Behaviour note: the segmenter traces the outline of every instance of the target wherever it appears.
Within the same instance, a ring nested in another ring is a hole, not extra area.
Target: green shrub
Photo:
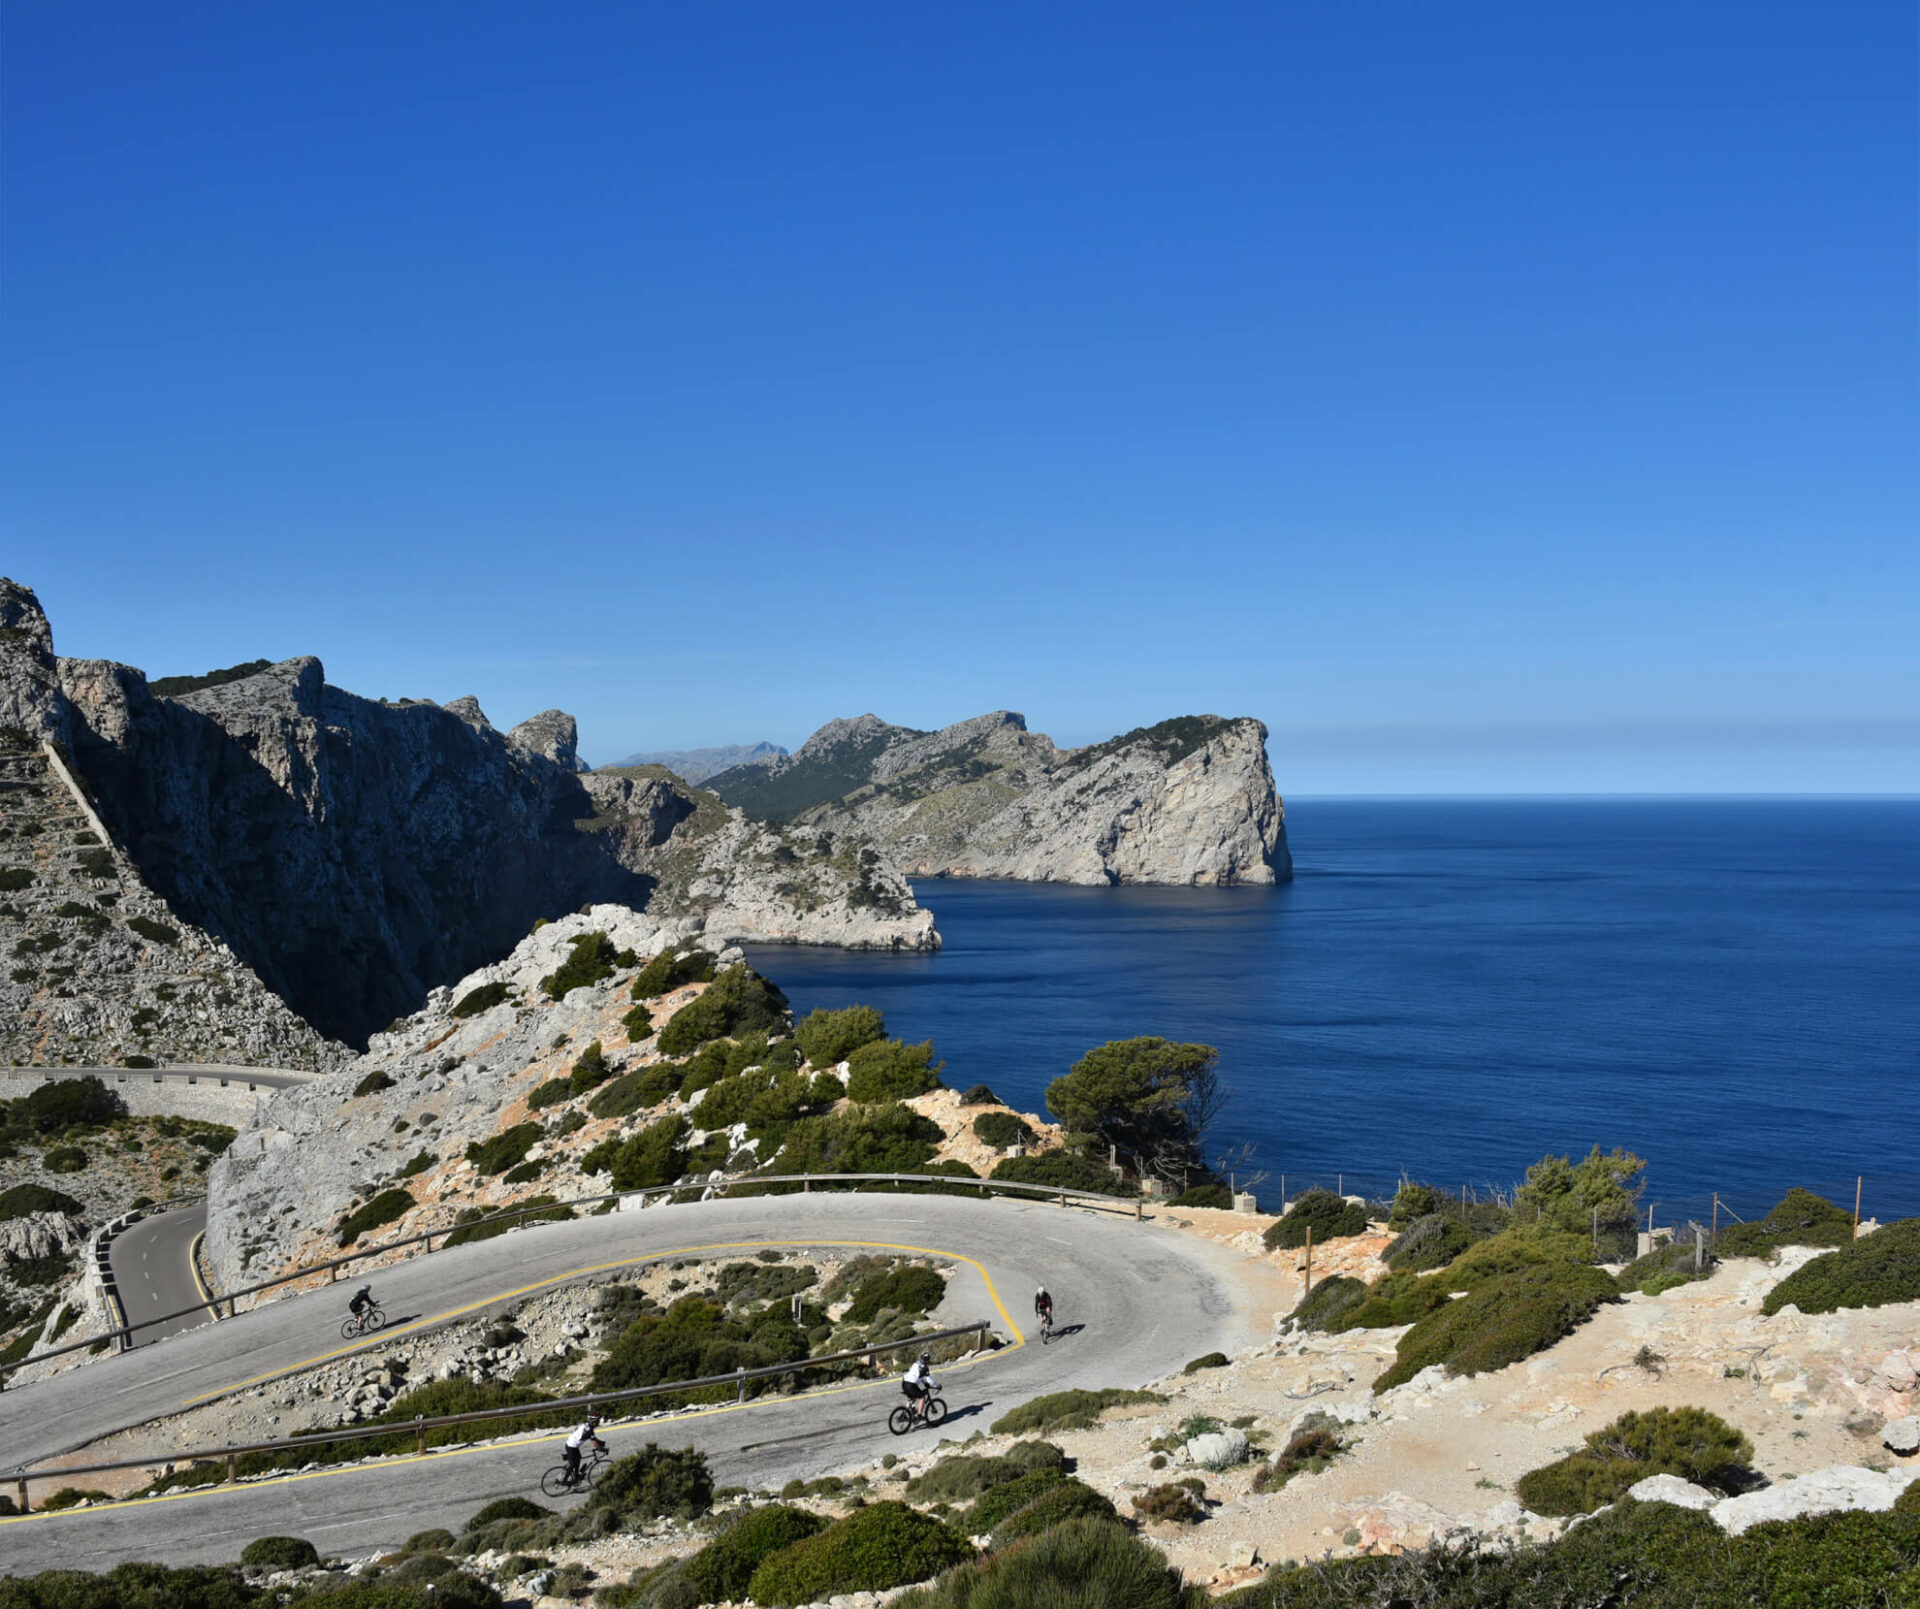
[[[1017,1115],[1007,1111],[996,1110],[981,1113],[973,1119],[972,1131],[986,1145],[1002,1150],[1014,1145],[1031,1145],[1035,1138],[1034,1130]]]
[[[691,1448],[670,1451],[650,1442],[638,1453],[612,1461],[597,1477],[586,1507],[592,1513],[614,1516],[623,1522],[661,1518],[689,1519],[708,1512],[713,1500],[713,1483],[704,1455]]]
[[[596,1088],[613,1076],[614,1069],[606,1062],[600,1041],[596,1039],[587,1046],[571,1069],[570,1080],[574,1090],[579,1094]]]
[[[1776,1285],[1766,1296],[1762,1311],[1770,1316],[1791,1303],[1804,1313],[1814,1314],[1920,1300],[1920,1221],[1920,1217],[1896,1221],[1829,1254],[1817,1257]]]
[[[1487,1279],[1417,1320],[1398,1345],[1396,1362],[1373,1384],[1376,1393],[1406,1381],[1426,1367],[1441,1364],[1456,1376],[1493,1371],[1543,1350],[1587,1320],[1602,1303],[1618,1299],[1614,1281],[1597,1267],[1566,1264],[1539,1264]]]
[[[1054,1150],[1003,1159],[995,1165],[989,1177],[996,1180],[1118,1196],[1137,1195],[1137,1186],[1115,1175],[1106,1165],[1074,1152]]]
[[[37,878],[33,871],[23,867],[9,866],[0,868],[0,892],[20,892],[31,886]]]
[[[655,998],[687,983],[713,981],[715,974],[714,957],[706,952],[695,950],[678,957],[669,951],[664,951],[650,959],[635,978],[629,997],[636,1001]]]
[[[1107,1520],[1079,1517],[1054,1526],[1026,1545],[950,1571],[934,1583],[895,1599],[895,1609],[1084,1609],[1203,1609],[1208,1600],[1204,1588],[1184,1586],[1180,1575],[1156,1549]]]
[[[961,1106],[988,1105],[1003,1105],[990,1087],[983,1084],[975,1084],[960,1095]]]
[[[54,1212],[77,1216],[84,1215],[84,1206],[79,1200],[59,1190],[35,1184],[19,1184],[0,1192],[0,1221],[16,1218],[39,1212]]]
[[[353,1098],[359,1098],[378,1093],[394,1087],[394,1080],[384,1071],[377,1070],[365,1076],[356,1086],[353,1092]]]
[[[934,1269],[921,1265],[912,1265],[869,1278],[858,1289],[845,1317],[852,1322],[869,1323],[883,1308],[913,1314],[924,1314],[937,1306],[945,1294],[945,1278]]]
[[[701,1603],[744,1598],[754,1573],[768,1557],[825,1530],[828,1523],[808,1510],[781,1505],[750,1508],[685,1564],[685,1578],[699,1591]]]
[[[140,1054],[129,1054],[122,1059],[122,1065],[129,1070],[141,1070],[152,1069],[157,1065],[154,1059],[148,1056]]]
[[[46,1171],[57,1174],[69,1174],[84,1171],[90,1164],[90,1157],[85,1150],[77,1146],[66,1145],[49,1148],[42,1156],[41,1163]]]
[[[770,1606],[805,1604],[830,1596],[859,1591],[881,1591],[926,1579],[973,1557],[973,1547],[940,1521],[892,1500],[864,1506],[817,1534],[771,1555],[754,1571],[748,1592],[755,1603]]]
[[[610,1172],[613,1188],[620,1191],[649,1189],[673,1183],[681,1176],[686,1160],[686,1142],[691,1130],[686,1118],[676,1115],[661,1119],[625,1141],[607,1140],[587,1151],[581,1162],[582,1171],[591,1174]]]
[[[621,1021],[630,1043],[638,1043],[653,1033],[653,1022],[650,1010],[643,1004],[636,1004],[622,1016]]]
[[[76,1507],[83,1503],[96,1504],[113,1502],[112,1496],[101,1489],[62,1487],[40,1502],[39,1507],[42,1512],[54,1512]]]
[[[1172,1524],[1193,1524],[1205,1519],[1204,1486],[1197,1479],[1157,1486],[1133,1497],[1132,1506],[1145,1520]]]
[[[1433,1213],[1417,1219],[1403,1230],[1385,1250],[1383,1259],[1391,1269],[1409,1272],[1425,1272],[1445,1267],[1474,1244],[1475,1237],[1469,1229],[1455,1218],[1441,1213]]]
[[[1234,1196],[1231,1187],[1215,1183],[1205,1183],[1183,1190],[1172,1197],[1168,1204],[1173,1207],[1232,1210],[1234,1205]]]
[[[797,1025],[795,1037],[808,1064],[816,1068],[832,1067],[849,1058],[856,1048],[885,1039],[885,1025],[881,1013],[869,1006],[855,1005],[838,1010],[816,1009]]]
[[[543,1131],[539,1124],[528,1122],[513,1126],[483,1142],[471,1142],[465,1150],[465,1157],[482,1176],[494,1176],[503,1173],[523,1161],[528,1150],[541,1139]]]
[[[1445,1197],[1433,1186],[1404,1179],[1396,1192],[1388,1220],[1388,1227],[1395,1232],[1404,1231],[1418,1219],[1440,1213]]]
[[[319,1564],[320,1556],[314,1545],[305,1539],[289,1536],[268,1536],[254,1539],[243,1550],[240,1557],[241,1565],[271,1570],[287,1570],[305,1568]]]
[[[1228,1366],[1230,1361],[1224,1353],[1215,1351],[1197,1357],[1189,1361],[1182,1370],[1183,1374],[1190,1374]]]
[[[1107,1043],[1085,1054],[1067,1074],[1050,1083],[1046,1095],[1048,1110],[1072,1133],[1092,1136],[1141,1167],[1149,1163],[1192,1163],[1204,1135],[1196,1128],[1196,1113],[1210,1105],[1216,1088],[1217,1051],[1209,1046],[1145,1037]]]
[[[950,1455],[907,1483],[905,1496],[914,1503],[967,1503],[991,1491],[1039,1474],[1059,1478],[1065,1466],[1065,1454],[1045,1441],[1019,1444],[1028,1449],[1044,1449],[1047,1457]],[[992,1520],[980,1525],[977,1515],[969,1515],[976,1531],[990,1529]],[[1025,1502],[1024,1498],[1001,1508],[1004,1515]]]
[[[1621,1291],[1643,1291],[1653,1295],[1693,1280],[1707,1278],[1716,1266],[1712,1251],[1705,1252],[1699,1272],[1694,1271],[1695,1247],[1690,1241],[1675,1240],[1669,1244],[1657,1247],[1628,1265],[1616,1278]]]
[[[505,982],[495,981],[483,984],[470,991],[451,1007],[450,1015],[456,1018],[465,1019],[481,1014],[505,1002],[510,990]]]
[[[1004,1549],[1025,1538],[1043,1535],[1054,1527],[1076,1519],[1091,1519],[1111,1524],[1118,1519],[1113,1504],[1101,1494],[1078,1480],[1064,1479],[1049,1486],[1024,1506],[1011,1514],[994,1528],[990,1539],[995,1549]]]
[[[1322,1415],[1315,1415],[1292,1434],[1282,1451],[1257,1471],[1252,1488],[1257,1494],[1280,1490],[1296,1475],[1302,1473],[1320,1473],[1347,1447],[1338,1426]]]
[[[1351,1237],[1367,1231],[1367,1216],[1363,1207],[1331,1192],[1313,1188],[1295,1199],[1287,1213],[1268,1228],[1263,1238],[1267,1249],[1299,1248],[1307,1244],[1310,1237],[1313,1244],[1320,1245],[1333,1238]]]
[[[1795,1187],[1761,1220],[1751,1223],[1731,1223],[1719,1231],[1714,1251],[1721,1256],[1767,1256],[1787,1245],[1819,1247],[1848,1245],[1854,1238],[1853,1215],[1835,1204],[1803,1188]]]
[[[1515,1225],[1564,1234],[1587,1241],[1590,1256],[1597,1238],[1599,1259],[1627,1261],[1635,1255],[1645,1161],[1619,1148],[1603,1154],[1596,1145],[1577,1165],[1565,1157],[1548,1156],[1533,1164],[1516,1194],[1513,1218]]]
[[[341,1248],[350,1247],[363,1235],[374,1229],[399,1221],[417,1204],[409,1191],[401,1188],[390,1188],[379,1193],[374,1198],[345,1216],[337,1227],[337,1237]]]
[[[571,1221],[576,1215],[571,1207],[559,1204],[551,1194],[537,1194],[509,1207],[475,1207],[462,1210],[443,1244],[448,1249],[493,1238],[531,1222]]]
[[[177,945],[179,938],[178,930],[167,924],[139,915],[127,918],[126,926],[136,934],[152,942],[168,946]]]
[[[1109,1388],[1093,1390],[1072,1389],[1038,1397],[1002,1415],[990,1428],[995,1435],[1041,1435],[1064,1430],[1093,1428],[1102,1412],[1114,1407],[1164,1401],[1152,1392]]]
[[[681,1076],[678,1068],[668,1064],[660,1064],[626,1073],[602,1088],[587,1105],[594,1117],[603,1119],[626,1116],[658,1106],[677,1090]]]
[[[468,1519],[463,1529],[470,1533],[502,1520],[536,1520],[550,1517],[551,1511],[523,1497],[509,1496],[491,1501]]]
[[[436,1164],[438,1160],[436,1155],[422,1149],[402,1168],[397,1176],[402,1179],[415,1177],[425,1172]]]
[[[676,1012],[659,1034],[656,1045],[663,1055],[684,1055],[710,1040],[770,1029],[784,1024],[787,1007],[786,997],[773,985],[741,963],[722,971],[701,995]]]
[[[674,1381],[720,1375],[741,1367],[752,1369],[802,1361],[808,1356],[807,1338],[793,1325],[790,1315],[781,1309],[744,1318],[732,1318],[717,1304],[697,1296],[683,1296],[663,1313],[642,1313],[617,1336],[592,1373],[590,1388],[597,1392],[639,1388]],[[689,1395],[691,1401],[733,1396],[731,1385]],[[765,1382],[750,1382],[750,1389],[764,1389]]]
[[[579,935],[570,941],[570,954],[555,972],[543,978],[540,986],[550,999],[561,1000],[574,989],[593,985],[611,976],[615,968],[616,950],[605,932],[594,931]]]
[[[872,1042],[858,1047],[848,1056],[849,1075],[845,1093],[854,1101],[868,1103],[909,1099],[941,1087],[940,1066],[934,1065],[932,1041],[914,1045],[892,1040]]]
[[[1365,1300],[1368,1288],[1364,1281],[1349,1276],[1331,1276],[1318,1281],[1291,1313],[1290,1318],[1304,1329],[1325,1331],[1349,1327],[1338,1322]]]
[[[1658,1474],[1673,1474],[1698,1485],[1732,1495],[1752,1484],[1748,1468],[1754,1449],[1746,1436],[1706,1410],[1691,1407],[1659,1408],[1644,1413],[1629,1411],[1602,1430],[1587,1435],[1585,1450],[1523,1475],[1515,1487],[1516,1496],[1527,1509],[1546,1516],[1585,1513],[1614,1502],[1639,1481]]]
[[[938,1124],[901,1104],[851,1106],[826,1115],[802,1119],[794,1124],[769,1171],[788,1173],[852,1172],[857,1173],[919,1172],[946,1137]]]
[[[575,1091],[570,1078],[564,1075],[544,1081],[527,1095],[526,1104],[528,1112],[541,1111],[572,1099]]]
[[[95,848],[84,851],[78,858],[77,867],[81,874],[99,880],[114,879],[117,874],[111,853],[106,848]]]
[[[46,1134],[78,1127],[97,1128],[126,1115],[126,1103],[97,1077],[87,1076],[76,1079],[56,1079],[41,1084],[12,1104],[12,1114],[34,1132]]]

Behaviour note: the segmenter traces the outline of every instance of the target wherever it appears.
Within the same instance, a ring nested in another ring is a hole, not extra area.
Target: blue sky
[[[64,653],[122,658],[158,674],[313,652],[338,684],[375,696],[478,697],[501,725],[552,705],[578,714],[588,756],[765,737],[791,744],[827,717],[867,710],[923,727],[1006,706],[1068,742],[1197,709],[1265,718],[1284,791],[1920,791],[1920,399],[1916,395],[1916,24],[1910,4],[936,6],[72,5],[42,2],[0,16],[0,569],[40,590]]]

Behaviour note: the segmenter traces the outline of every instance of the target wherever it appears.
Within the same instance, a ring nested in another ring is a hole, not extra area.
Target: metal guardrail
[[[523,1224],[556,1221],[560,1210],[638,1199],[643,1209],[650,1197],[670,1201],[681,1195],[697,1193],[703,1198],[772,1185],[799,1185],[804,1192],[821,1183],[880,1184],[927,1184],[947,1187],[947,1193],[977,1192],[983,1199],[991,1192],[1016,1192],[1054,1200],[1063,1208],[1070,1204],[1119,1211],[1130,1205],[1136,1221],[1145,1221],[1145,1200],[1052,1186],[950,1175],[819,1173],[775,1176],[744,1176],[715,1182],[679,1184],[600,1194],[533,1206],[512,1207],[464,1224],[452,1224],[378,1244],[228,1292],[190,1306],[0,1366],[0,1390],[13,1370],[97,1345],[102,1340],[130,1340],[133,1332],[212,1309],[216,1316],[222,1303],[237,1318],[239,1299],[327,1273],[332,1284],[342,1268],[418,1244],[431,1254],[433,1241],[515,1219]]]
[[[975,1352],[982,1350],[993,1326],[984,1321],[799,1362],[746,1369],[696,1379],[431,1418],[423,1416],[392,1425],[345,1427],[337,1431],[269,1441],[151,1455],[141,1458],[47,1468],[20,1466],[14,1474],[20,1512],[30,1512],[28,1483],[166,1464],[226,1461],[228,1484],[237,1481],[237,1459],[251,1453],[288,1451],[345,1441],[415,1435],[417,1453],[425,1454],[427,1431],[453,1426],[496,1422],[731,1385],[738,1386],[738,1401],[745,1401],[749,1381],[781,1377],[969,1335],[978,1335]]]

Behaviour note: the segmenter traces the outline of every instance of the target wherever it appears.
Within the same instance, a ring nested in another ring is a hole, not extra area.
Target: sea
[[[1920,800],[1669,799],[1288,800],[1294,881],[1274,888],[1078,887],[953,879],[916,884],[945,942],[933,955],[759,947],[751,958],[805,1011],[860,1002],[880,1008],[893,1035],[934,1044],[953,1087],[983,1083],[1016,1108],[1044,1112],[1046,1087],[1090,1047],[1149,1034],[1215,1046],[1230,1098],[1210,1147],[1268,1206],[1312,1183],[1378,1197],[1407,1177],[1479,1195],[1511,1189],[1535,1158],[1623,1147],[1646,1160],[1646,1202],[1660,1224],[1758,1217],[1796,1183],[1881,1220],[1920,1213]]]

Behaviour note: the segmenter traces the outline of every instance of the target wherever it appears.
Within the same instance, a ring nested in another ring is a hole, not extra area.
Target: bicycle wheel
[[[357,1338],[361,1332],[361,1327],[358,1319],[350,1318],[342,1322],[340,1333],[343,1339],[350,1340]]]
[[[387,1321],[387,1317],[382,1309],[374,1308],[367,1314],[365,1322],[366,1333],[371,1333],[382,1329]]]
[[[1049,1344],[1053,1335],[1051,1322],[1043,1320],[1041,1326],[1040,1337],[1042,1346]]]
[[[580,1474],[573,1489],[577,1492],[585,1492],[590,1490],[596,1473],[604,1461],[603,1457],[596,1457],[582,1463]]]
[[[565,1464],[548,1469],[542,1477],[540,1485],[542,1493],[550,1498],[557,1498],[568,1494],[574,1490],[573,1484],[568,1478]]]
[[[915,1417],[911,1409],[904,1405],[894,1408],[889,1416],[888,1427],[894,1435],[905,1435],[913,1428]]]
[[[926,1399],[924,1421],[930,1427],[936,1427],[946,1420],[948,1409],[943,1398],[936,1396]]]

